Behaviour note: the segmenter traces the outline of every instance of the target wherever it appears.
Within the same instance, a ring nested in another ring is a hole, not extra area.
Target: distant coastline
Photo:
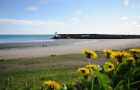
[[[140,35],[126,35],[112,34],[54,34],[56,35],[52,38],[55,39],[140,39]]]

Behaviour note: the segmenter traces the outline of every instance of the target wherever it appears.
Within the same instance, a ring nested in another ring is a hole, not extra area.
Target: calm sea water
[[[54,39],[50,39],[54,36],[52,35],[0,35],[0,43],[9,43],[13,42],[11,43],[18,42],[29,42],[42,41],[49,41]]]

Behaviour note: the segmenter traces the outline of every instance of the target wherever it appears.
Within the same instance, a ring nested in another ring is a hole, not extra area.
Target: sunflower
[[[56,90],[60,90],[60,86],[61,88],[60,84],[57,83],[57,82],[49,80],[50,81],[45,81],[43,82],[43,86],[47,86],[48,88],[46,89]]]
[[[89,69],[90,68],[94,69],[92,70],[98,69],[98,66],[95,64],[89,64],[85,66],[85,67]]]
[[[89,73],[89,69],[85,68],[80,68],[77,70],[80,74],[81,73],[85,76],[89,75],[90,71]]]
[[[129,49],[129,50],[133,55],[136,61],[139,57],[140,55],[140,49],[132,48],[133,49]]]
[[[132,57],[131,56],[131,54],[127,52],[123,51],[122,54],[124,58]]]
[[[97,58],[97,54],[93,51],[92,50],[88,50],[84,49],[82,52],[83,55],[86,55],[87,58]]]
[[[121,63],[123,58],[123,53],[120,51],[116,51],[112,52],[113,53],[109,56],[117,63]]]
[[[103,51],[107,58],[110,58],[110,56],[113,51],[111,50],[104,49]]]
[[[85,55],[86,55],[89,50],[85,49],[83,51],[82,49],[82,54]]]
[[[113,64],[109,62],[105,62],[104,66],[103,67],[105,72],[111,72],[115,69],[114,64]]]
[[[121,51],[114,51],[113,53],[112,51],[111,57],[112,59],[116,59],[122,57],[122,55],[123,55]]]
[[[131,51],[133,53],[140,53],[140,49],[133,48],[128,50]]]
[[[115,62],[120,63],[121,63],[123,58],[125,59],[132,57],[130,53],[123,51],[116,51],[111,54],[111,58],[115,60]],[[131,59],[132,59],[133,58],[131,58]]]
[[[133,57],[129,57],[125,59],[129,62],[135,62],[135,59]]]

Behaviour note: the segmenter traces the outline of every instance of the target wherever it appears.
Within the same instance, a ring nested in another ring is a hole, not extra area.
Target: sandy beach
[[[0,44],[0,59],[5,59],[18,58],[22,58],[29,57],[27,58],[36,57],[41,57],[51,55],[71,54],[76,54],[81,53],[82,50],[85,49],[101,50],[104,49],[122,49],[129,48],[140,47],[140,39],[58,39],[60,40],[56,40],[47,42],[37,42],[15,43],[8,43]]]

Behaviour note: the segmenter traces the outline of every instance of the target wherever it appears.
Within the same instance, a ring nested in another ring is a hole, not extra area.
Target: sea
[[[53,38],[54,35],[46,34],[48,35],[0,35],[0,43],[11,43],[24,42],[35,42],[48,41],[52,41],[54,40],[50,38]]]

